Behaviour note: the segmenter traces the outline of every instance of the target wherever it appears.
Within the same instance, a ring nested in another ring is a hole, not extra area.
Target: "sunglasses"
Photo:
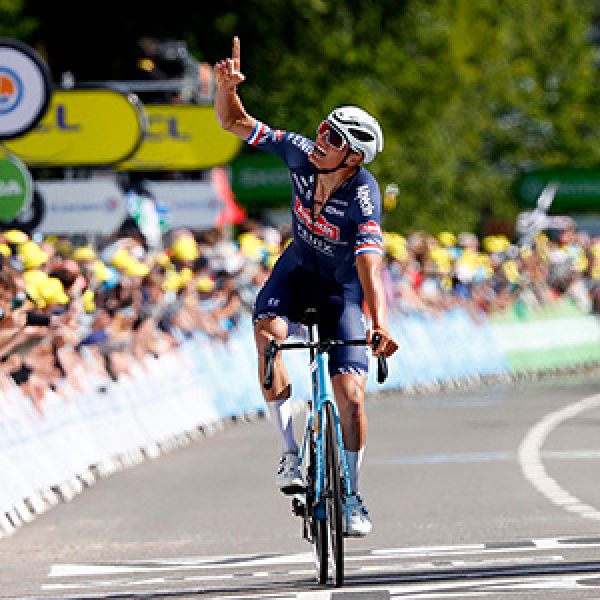
[[[346,140],[338,131],[333,128],[329,122],[323,120],[317,129],[317,135],[326,135],[326,139],[329,145],[333,148],[337,150],[343,149],[346,144]]]

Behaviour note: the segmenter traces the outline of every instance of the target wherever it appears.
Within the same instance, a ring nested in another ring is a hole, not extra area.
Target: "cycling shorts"
[[[299,265],[289,248],[279,259],[257,297],[253,313],[254,323],[263,318],[277,316],[282,318],[288,323],[288,334],[294,330],[293,325],[302,321],[305,309],[311,307],[316,309],[316,319],[320,339],[338,339],[343,340],[364,339],[366,334],[365,316],[362,310],[363,293],[360,284],[341,284],[321,276]],[[344,346],[331,349],[329,364],[329,372],[331,376],[349,373],[367,377],[369,361],[366,346]]]

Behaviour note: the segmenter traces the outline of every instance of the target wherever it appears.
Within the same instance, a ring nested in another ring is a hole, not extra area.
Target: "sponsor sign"
[[[516,180],[514,189],[516,197],[523,206],[533,208],[537,206],[538,199],[548,185],[554,183],[556,187],[551,207],[553,211],[596,210],[600,209],[600,168],[595,167],[589,168],[553,168],[539,169],[523,173]]]
[[[33,187],[31,176],[24,164],[15,157],[7,153],[0,155],[0,220],[6,221],[15,218],[25,205],[29,204],[31,200]]]
[[[224,203],[216,187],[212,182],[200,181],[187,182],[183,181],[173,182],[151,181],[145,181],[144,186],[147,191],[168,215],[168,223],[170,228],[176,228],[180,227],[201,229],[213,227],[217,224],[218,218],[224,207]]]
[[[125,198],[121,190],[113,180],[99,180],[67,181],[36,181],[36,188],[45,205],[44,216],[36,231],[46,234],[65,234],[88,233],[111,234],[122,224],[127,215]]]
[[[288,206],[292,195],[292,187],[289,170],[281,159],[269,153],[263,152],[252,152],[238,156],[231,165],[232,179],[232,189],[237,200],[242,204],[248,206]]]
[[[242,142],[234,135],[224,131],[217,122],[213,107],[194,105],[148,105],[145,107],[148,117],[148,129],[140,146],[132,157],[118,165],[119,170],[195,170],[208,168],[229,163],[238,152]]]
[[[46,114],[37,127],[22,137],[5,142],[5,146],[30,166],[106,166],[115,164],[131,156],[140,143],[145,125],[145,116],[137,97],[108,89],[75,89],[55,91]]]
[[[35,51],[26,45],[15,40],[0,38],[0,139],[9,139],[23,135],[37,124],[46,111],[51,95],[51,79],[49,71],[45,63]]]

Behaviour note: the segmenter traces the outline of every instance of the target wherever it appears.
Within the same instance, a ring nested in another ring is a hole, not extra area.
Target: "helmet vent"
[[[358,140],[364,142],[369,142],[375,139],[372,134],[361,129],[357,129],[349,126],[348,130],[351,135]]]

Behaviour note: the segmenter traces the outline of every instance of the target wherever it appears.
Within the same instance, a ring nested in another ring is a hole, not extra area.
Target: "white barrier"
[[[63,390],[64,397],[49,391],[43,401],[43,416],[35,410],[30,399],[24,396],[15,384],[0,394],[0,536],[10,533],[18,526],[60,501],[68,501],[100,477],[109,475],[122,468],[135,465],[147,458],[153,458],[198,436],[199,429],[218,422],[223,413],[214,406],[209,380],[197,369],[197,361],[211,354],[210,341],[198,340],[158,359],[148,358],[145,367],[135,366],[131,377],[124,376],[116,383],[96,375],[87,376],[82,394],[70,389]]]
[[[242,323],[227,344],[214,343],[199,334],[187,339],[173,352],[156,359],[148,357],[143,365],[136,365],[131,376],[122,376],[117,383],[96,374],[84,374],[82,391],[61,388],[61,395],[48,393],[43,402],[43,416],[37,413],[29,398],[24,397],[16,385],[7,392],[0,392],[0,537],[60,501],[68,501],[99,478],[189,442],[203,431],[217,430],[224,420],[262,413],[264,404],[257,381],[257,362],[250,319]],[[464,311],[454,311],[437,320],[416,315],[392,318],[389,326],[402,345],[390,361],[390,376],[385,388],[409,388],[423,383],[507,373],[509,368],[487,323],[474,324]],[[308,352],[289,352],[285,361],[293,384],[293,398],[297,403],[310,396],[310,380],[307,368]],[[367,390],[380,389],[370,376]]]

